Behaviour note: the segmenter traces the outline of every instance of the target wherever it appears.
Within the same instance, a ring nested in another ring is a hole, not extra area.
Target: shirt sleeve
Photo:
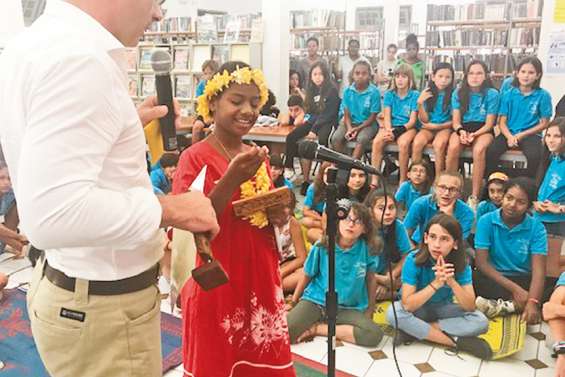
[[[372,93],[371,98],[371,113],[377,113],[377,114],[381,112],[381,98],[380,91],[377,87],[376,90]]]
[[[547,234],[546,230],[544,226],[541,222],[536,219],[533,219],[534,223],[532,234],[532,240],[530,253],[536,255],[547,255],[548,244],[547,241]]]
[[[487,94],[487,114],[490,115],[497,115],[499,111],[499,95],[497,90],[495,89],[490,89]]]
[[[417,101],[419,96],[419,92],[414,90],[411,93],[411,97],[410,108],[412,112],[417,112],[418,110],[418,106]]]
[[[316,276],[319,272],[319,263],[321,250],[321,246],[319,244],[315,244],[312,248],[308,254],[307,258],[304,265],[304,272],[307,276],[312,277]]]
[[[492,215],[488,214],[481,217],[478,222],[476,229],[475,240],[475,249],[484,249],[489,250],[492,245],[491,235],[492,227],[491,219]]]
[[[500,102],[499,115],[501,116],[508,116],[509,111],[510,107],[510,95],[511,97],[513,91],[509,90],[502,93]]]
[[[402,255],[409,253],[412,249],[412,248],[405,226],[399,219],[396,223],[396,244],[399,251]]]
[[[459,220],[462,230],[464,239],[468,238],[471,232],[473,224],[475,220],[475,216],[473,210],[466,205],[467,204],[462,203],[462,205],[464,205],[465,210],[462,216]]]
[[[407,200],[406,195],[407,197],[407,191],[408,185],[407,187],[407,182],[405,182],[399,186],[397,191],[395,195],[395,199],[397,202],[406,204]]]
[[[393,104],[393,92],[390,90],[386,92],[385,93],[383,101],[383,107],[386,108],[392,108]]]
[[[467,285],[471,285],[472,283],[472,271],[470,266],[466,265],[463,271],[457,274],[456,274],[455,278],[458,283],[462,286]]]
[[[311,209],[313,209],[314,205],[314,185],[312,184],[308,187],[304,203],[304,205],[310,208]]]
[[[541,98],[540,105],[540,114],[541,118],[546,118],[548,119],[552,117],[553,113],[552,103],[550,94],[547,91],[543,90],[543,94]]]
[[[126,124],[121,109],[117,108],[120,101],[121,91],[113,90],[115,83],[112,72],[108,72],[103,63],[93,56],[77,54],[46,69],[29,93],[28,127],[22,141],[19,171],[18,206],[22,221],[22,228],[36,247],[44,249],[81,247],[125,247],[132,248],[155,238],[161,221],[162,210],[159,202],[152,190],[148,176],[146,186],[141,185],[124,190],[99,186],[99,175],[115,143],[118,142]],[[139,124],[140,134],[143,127]]]
[[[415,230],[421,222],[423,222],[422,216],[425,208],[424,207],[426,203],[424,197],[423,197],[416,200],[410,207],[408,211],[404,220],[404,225],[407,230]]]
[[[418,268],[415,263],[415,259],[414,254],[410,254],[406,259],[404,264],[402,268],[401,277],[402,283],[408,284],[413,286],[417,286],[418,280],[417,272]]]
[[[451,105],[453,110],[460,110],[461,107],[458,94],[459,90],[458,89],[453,92],[452,97]]]

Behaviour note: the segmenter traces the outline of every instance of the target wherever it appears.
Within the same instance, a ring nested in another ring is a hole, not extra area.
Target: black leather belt
[[[103,296],[126,294],[142,290],[152,285],[157,283],[159,270],[159,265],[155,266],[137,275],[125,279],[110,281],[89,281],[88,295],[103,295]],[[76,279],[69,277],[62,272],[49,266],[45,261],[44,274],[51,283],[63,289],[74,292]]]

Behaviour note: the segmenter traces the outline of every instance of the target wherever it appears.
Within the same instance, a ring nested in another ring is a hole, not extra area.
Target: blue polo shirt
[[[385,108],[391,108],[391,121],[393,127],[404,126],[410,119],[412,112],[417,112],[417,100],[419,96],[419,92],[415,90],[410,90],[405,97],[401,98],[398,95],[395,90],[390,90],[385,93],[383,102]]]
[[[338,296],[338,307],[363,311],[368,307],[368,297],[366,277],[369,272],[377,272],[377,258],[369,254],[369,250],[364,240],[360,239],[349,249],[343,250],[336,243],[335,258],[335,264],[336,278],[335,285]],[[325,305],[325,296],[328,289],[328,252],[320,243],[316,243],[310,251],[304,265],[304,273],[311,279],[304,292],[302,299],[307,300],[319,305]]]
[[[499,207],[496,206],[492,201],[488,200],[484,200],[479,203],[477,207],[476,216],[477,223],[479,219],[484,215],[493,211],[497,210]]]
[[[15,203],[15,196],[13,190],[11,190],[0,196],[0,216],[5,216]],[[0,241],[0,255],[4,252],[6,244],[4,242]]]
[[[545,228],[539,221],[530,215],[526,214],[523,221],[519,224],[510,229],[504,222],[501,216],[501,208],[485,215],[479,220],[475,237],[475,248],[488,250],[489,258],[490,262],[496,270],[505,275],[514,275],[529,274],[531,271],[531,255],[547,255],[547,236]]]
[[[550,94],[546,90],[539,88],[525,95],[521,92],[519,88],[511,87],[502,97],[499,115],[507,117],[507,125],[510,131],[513,135],[533,127],[540,123],[541,119],[545,118],[550,119],[553,112]]]
[[[556,283],[556,286],[561,286],[565,285],[565,272],[564,272],[560,274],[559,278]]]
[[[444,104],[444,99],[446,95],[445,91],[440,91],[435,105],[431,112],[428,110],[429,122],[435,124],[441,124],[452,120],[452,110],[451,99],[448,105],[445,110],[445,112],[443,108]]]
[[[195,92],[195,97],[197,98],[204,93],[205,87],[207,83],[207,81],[205,80],[200,80],[198,84],[197,85]]]
[[[315,190],[313,182],[308,188],[307,191],[304,203],[304,205],[317,212],[320,214],[322,214],[324,210],[325,206],[325,201],[322,201],[318,203],[314,204],[314,200]]]
[[[408,210],[415,200],[422,196],[422,195],[414,186],[410,181],[404,181],[399,187],[395,195],[395,200],[400,203],[403,203]]]
[[[432,217],[437,214],[439,210],[436,202],[433,198],[433,194],[429,194],[416,199],[409,209],[404,221],[404,224],[407,230],[413,229],[414,231],[412,238],[416,243],[420,243],[423,238],[423,233]],[[466,204],[462,200],[458,199],[456,202],[454,210],[454,216],[460,224],[463,232],[463,238],[467,239],[471,231],[474,221],[474,211]]]
[[[467,110],[463,116],[462,123],[476,122],[486,122],[487,115],[497,115],[499,108],[499,95],[497,90],[493,88],[489,88],[485,96],[480,92],[470,92],[470,102]],[[461,111],[461,106],[459,94],[460,88],[452,94],[452,109]]]
[[[538,201],[544,202],[543,201],[548,200],[554,203],[565,204],[565,157],[561,155],[553,155],[543,180],[538,191]],[[550,223],[565,222],[565,214],[541,213],[536,213],[536,217],[541,221]]]
[[[171,183],[166,176],[162,168],[157,168],[152,170],[150,174],[152,185],[156,194],[161,194],[159,193],[168,194],[171,190]]]
[[[510,76],[506,78],[505,78],[502,83],[500,89],[500,94],[501,96],[505,94],[506,92],[512,88],[512,84],[514,80],[514,76]]]
[[[373,113],[377,114],[381,112],[381,106],[380,91],[372,82],[363,92],[359,92],[354,83],[345,89],[343,96],[342,105],[343,109],[347,108],[350,114],[352,123],[355,125],[359,125],[369,118],[369,116]]]
[[[432,268],[434,267],[435,263],[434,259],[429,258],[427,263],[420,266],[417,265],[415,259],[419,250],[416,250],[408,255],[403,266],[401,276],[402,283],[416,287],[416,290],[419,291],[426,287],[431,282],[435,279],[435,273]],[[447,284],[440,288],[439,288],[427,302],[430,303],[449,303],[453,302],[453,291]],[[455,275],[455,280],[462,286],[472,284],[472,273],[470,265],[466,265],[464,270]]]
[[[395,218],[395,245],[397,249],[401,256],[408,254],[412,249],[408,234],[404,225],[401,220]],[[384,245],[385,249],[383,253],[379,253],[376,257],[378,259],[377,268],[377,273],[381,274],[385,272],[388,266],[388,262],[385,256],[390,254],[391,251],[386,249],[386,245]],[[378,227],[378,231],[381,236],[384,237],[383,233],[380,231],[380,227]]]

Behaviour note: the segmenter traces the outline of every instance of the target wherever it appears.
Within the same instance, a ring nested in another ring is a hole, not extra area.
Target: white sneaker
[[[468,197],[467,201],[467,205],[475,212],[479,203],[479,201],[477,197],[473,195],[472,195]]]
[[[514,303],[511,301],[507,301],[500,299],[496,300],[492,299],[486,299],[480,296],[476,298],[476,309],[482,312],[489,318],[493,318],[497,316],[502,316],[514,313],[516,311]]]

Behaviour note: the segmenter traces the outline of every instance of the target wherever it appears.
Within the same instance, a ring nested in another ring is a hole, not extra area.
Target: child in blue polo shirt
[[[301,223],[307,230],[307,238],[309,242],[313,243],[318,241],[321,237],[323,233],[322,221],[322,217],[325,206],[325,197],[327,174],[327,169],[332,166],[331,163],[325,162],[321,166],[314,180],[314,183],[310,184],[307,190],[303,207],[303,216]]]
[[[551,238],[551,242],[556,238],[562,238],[554,242],[561,242],[561,239],[565,237],[565,119],[560,118],[552,122],[545,133],[544,140],[547,147],[544,152],[542,163],[538,172],[537,185],[539,187],[537,201],[533,204],[536,211],[536,216],[545,226],[547,231]]]
[[[377,284],[376,297],[377,301],[382,300],[391,300],[391,279],[388,270],[389,260],[393,268],[392,273],[393,291],[396,292],[400,287],[400,275],[405,257],[413,249],[403,223],[397,217],[397,204],[394,198],[389,193],[386,197],[383,190],[375,190],[370,193],[365,202],[365,206],[371,209],[376,234],[382,239],[383,249],[380,255],[380,259],[379,268],[376,272],[376,278]]]
[[[524,59],[518,64],[515,78],[511,87],[502,98],[499,114],[500,118],[499,125],[501,133],[488,148],[487,155],[488,166],[487,170],[488,174],[498,168],[501,155],[510,148],[522,150],[527,160],[527,167],[526,176],[534,177],[541,159],[541,133],[547,126],[552,115],[552,104],[550,94],[539,86],[543,75],[542,64],[537,57],[531,56]]]
[[[348,181],[346,185],[338,185],[338,199],[344,198],[354,202],[363,203],[368,194],[370,190],[368,178],[367,173],[361,170],[357,169],[351,169]]]
[[[374,295],[374,272],[378,269],[376,256],[371,254],[371,250],[377,249],[371,216],[367,208],[358,203],[352,203],[351,209],[346,219],[339,221],[335,252],[336,279],[335,284],[338,300],[336,339],[368,347],[376,347],[383,336],[382,330],[371,319],[375,304]],[[322,241],[313,246],[307,257],[304,267],[304,275],[299,283],[287,308],[292,308],[288,314],[288,326],[291,343],[306,341],[317,335],[327,336],[328,326],[323,322],[325,314],[326,292],[328,288],[328,240],[326,235]]]
[[[486,187],[483,190],[481,197],[481,201],[477,207],[476,216],[476,223],[483,215],[496,210],[501,207],[504,191],[504,183],[508,180],[508,176],[505,174],[500,172],[496,172],[491,174],[488,178]]]
[[[462,228],[464,240],[469,237],[474,221],[474,214],[471,208],[458,198],[463,187],[463,178],[459,173],[455,173],[444,171],[436,179],[434,186],[434,193],[418,198],[410,207],[404,221],[404,225],[411,236],[413,241],[418,245],[422,240],[422,232],[426,227],[432,217],[441,211],[454,217],[458,220]]]
[[[547,246],[547,235],[542,223],[527,213],[534,199],[536,191],[534,182],[530,178],[520,177],[509,180],[505,185],[504,194],[501,208],[485,215],[478,222],[475,240],[477,269],[473,280],[477,296],[477,307],[489,317],[516,311],[522,312],[522,319],[532,325],[540,321],[540,304],[548,298],[555,279],[545,277]]]
[[[430,191],[432,175],[429,165],[423,160],[412,162],[409,168],[408,177],[408,181],[406,181],[399,186],[395,195],[395,199],[400,210],[404,213],[412,204],[415,200],[424,195],[428,195]]]
[[[399,149],[400,179],[400,183],[404,182],[407,178],[408,165],[410,154],[410,146],[417,132],[417,101],[419,94],[414,88],[414,79],[413,72],[410,66],[406,64],[401,64],[394,70],[394,77],[391,90],[387,91],[384,96],[384,122],[373,142],[372,149],[372,165],[380,170],[384,148],[388,143],[397,142]],[[374,175],[372,185],[376,187],[378,180]]]
[[[156,167],[151,171],[150,176],[154,192],[158,195],[164,195],[168,194],[171,190],[172,186],[172,180],[176,171],[179,159],[178,154],[174,153],[164,153],[161,157]]]
[[[445,166],[445,154],[451,132],[452,120],[452,95],[454,88],[454,70],[451,64],[443,62],[436,64],[432,73],[432,78],[429,83],[427,88],[421,93],[418,99],[418,116],[422,126],[414,140],[412,148],[412,157],[413,161],[421,161],[423,152],[427,145],[431,142],[434,150],[436,175],[443,171]]]
[[[357,159],[361,158],[363,152],[369,148],[378,130],[377,117],[381,110],[380,90],[371,82],[371,67],[370,63],[364,60],[359,60],[354,65],[352,69],[353,84],[345,89],[342,100],[340,113],[343,113],[342,121],[332,136],[331,142],[334,149],[340,152],[345,151],[347,141],[356,141],[352,156]]]
[[[439,214],[432,218],[425,229],[424,238],[419,250],[408,254],[402,270],[402,299],[394,303],[397,314],[399,331],[395,339],[396,344],[401,344],[413,337],[420,340],[424,339],[470,353],[482,359],[489,359],[493,353],[485,340],[475,337],[488,330],[488,320],[482,313],[476,310],[471,268],[467,263],[461,228],[458,222],[451,215]],[[390,324],[396,324],[392,305],[387,312],[387,318]],[[452,302],[455,296],[457,303]]]
[[[493,141],[493,129],[496,123],[499,105],[498,91],[494,89],[488,74],[488,69],[485,63],[479,60],[472,60],[466,68],[464,78],[460,88],[454,92],[452,100],[453,112],[453,128],[454,132],[450,137],[447,154],[446,167],[447,171],[457,171],[459,167],[459,157],[464,147],[471,147],[473,158],[472,181],[472,191],[468,203],[474,211],[478,203],[478,198],[482,186],[486,163],[485,159],[487,148]]]

